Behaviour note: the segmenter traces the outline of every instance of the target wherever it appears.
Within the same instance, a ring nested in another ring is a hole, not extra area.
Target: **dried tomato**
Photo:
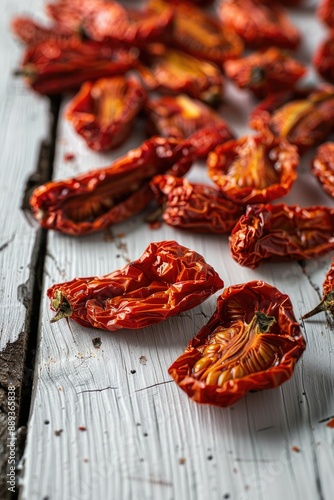
[[[127,138],[131,131],[133,121],[143,106],[146,96],[146,92],[140,83],[133,77],[126,77],[121,75],[101,79],[95,82],[88,82],[84,83],[80,91],[73,99],[70,103],[67,112],[67,118],[72,122],[75,129],[85,140],[89,147],[97,151],[105,150],[114,148],[123,142]]]
[[[255,268],[265,261],[286,261],[308,259],[318,257],[334,249],[334,208],[322,206],[301,207],[282,204],[272,205],[268,204],[248,205],[245,215],[242,215],[232,231],[230,238],[230,249],[233,258],[240,264],[251,268]]]
[[[248,124],[249,127],[259,131],[263,131],[263,129],[268,128],[270,123],[271,117],[275,111],[279,109],[286,104],[294,100],[308,98],[311,93],[320,90],[313,86],[303,89],[298,89],[296,88],[268,95],[266,98],[253,108],[250,114]]]
[[[234,202],[243,204],[252,203],[263,203],[284,196],[290,189],[297,176],[296,170],[299,162],[299,156],[295,147],[283,139],[276,138],[269,134],[268,135],[248,136],[235,140],[228,141],[218,146],[208,156],[207,164],[209,177],[218,185],[224,195]]]
[[[333,257],[331,267],[327,273],[323,285],[323,297],[320,303],[313,309],[307,313],[302,316],[302,319],[306,319],[311,317],[321,312],[328,311],[334,316],[334,259]]]
[[[315,52],[313,56],[313,64],[320,75],[326,80],[334,84],[334,33],[332,32],[327,39],[324,40],[318,47]],[[334,10],[334,3],[333,8]]]
[[[107,2],[104,6],[96,11],[95,15],[90,18],[85,26],[85,30],[90,38],[99,41],[119,42],[137,46],[142,46],[149,42],[158,41],[172,30],[172,24],[174,20],[174,15],[173,10],[168,4],[162,12],[157,12],[154,7],[154,3],[150,3],[141,10],[135,9],[127,9],[123,6],[123,11],[118,20],[115,16],[115,3],[117,14],[120,6],[117,2]]]
[[[136,53],[128,50],[99,44],[95,42],[82,42],[74,37],[68,40],[60,39],[51,39],[29,46],[26,51],[21,67],[21,72],[25,77],[28,84],[35,90],[40,93],[49,95],[58,94],[65,91],[79,88],[81,84],[88,80],[95,80],[101,78],[124,73],[134,66],[136,59]]]
[[[230,78],[242,89],[249,89],[258,97],[269,94],[290,90],[301,77],[305,75],[306,71],[306,67],[298,61],[292,58],[285,52],[275,47],[271,47],[254,53],[240,59],[227,61],[224,66],[226,75]]]
[[[174,15],[173,30],[169,41],[174,47],[198,58],[208,60],[216,64],[221,68],[226,60],[232,58],[239,57],[243,50],[243,43],[239,36],[233,31],[223,27],[221,23],[204,11],[188,2],[181,1],[176,3],[174,7]],[[151,0],[150,4],[162,14],[165,10],[170,8],[170,4],[164,0]]]
[[[175,227],[201,233],[212,233],[219,234],[230,233],[232,229],[244,211],[244,209],[223,197],[215,188],[207,185],[189,182],[189,180],[169,175],[160,175],[153,178],[151,186],[156,195],[158,202],[162,204],[163,210],[162,217],[165,223]]]
[[[221,117],[221,116],[204,103],[198,100],[193,99],[183,93],[177,96],[164,96],[160,98],[148,100],[145,106],[148,118],[148,129],[151,134],[156,134],[164,137],[189,138],[189,141],[194,145],[198,157],[206,157],[209,152],[217,145],[235,137],[227,124]]]
[[[46,27],[36,22],[31,18],[24,16],[16,16],[12,21],[11,28],[16,37],[23,43],[27,45],[30,45],[54,38],[67,38],[74,35],[65,30],[63,33],[60,29],[55,29],[55,27]]]
[[[226,288],[218,299],[217,308],[210,320],[198,333],[189,344],[184,353],[169,368],[169,373],[179,386],[190,398],[199,403],[206,403],[224,407],[234,404],[250,390],[262,390],[277,387],[292,376],[295,365],[305,349],[306,344],[294,315],[290,298],[274,287],[262,281],[251,281],[251,282]]]
[[[106,330],[113,331],[125,328],[132,329],[138,329],[157,323],[182,312],[197,306],[218,290],[222,288],[224,284],[214,269],[207,263],[201,255],[173,241],[164,241],[150,244],[139,259],[130,263],[121,269],[101,277],[76,278],[71,281],[54,285],[46,292],[51,300],[51,307],[56,313],[53,322],[63,318],[69,317],[83,326],[100,328]]]
[[[62,181],[50,182],[35,189],[31,198],[30,204],[35,217],[43,227],[74,235],[80,235],[99,231],[111,225],[127,219],[143,210],[154,197],[149,183],[153,176],[170,171],[175,175],[183,175],[190,167],[195,154],[193,148],[189,143],[175,139],[167,139],[156,137],[146,141],[139,147],[130,151],[125,155],[117,160],[109,167],[90,171],[73,178]]]
[[[334,87],[328,85],[322,90],[316,91],[310,94],[307,98],[290,102],[284,105],[274,112],[269,121],[269,127],[273,133],[288,140],[291,144],[295,144],[301,154],[310,148],[324,141],[334,127]]]
[[[290,20],[282,7],[274,0],[261,0],[261,2],[254,0],[222,0],[218,5],[218,14],[224,26],[234,30],[244,41],[246,46],[254,48],[265,48],[271,45],[276,46],[281,48],[294,49],[299,45],[300,39],[300,33]]]
[[[328,142],[321,145],[317,150],[315,156],[312,161],[312,165],[311,170],[313,174],[317,177],[325,192],[334,198],[334,142]]]
[[[201,60],[181,51],[169,48],[162,44],[151,44],[145,48],[141,53],[141,60],[143,64],[138,65],[138,69],[148,90],[155,90],[170,94],[177,95],[181,93],[185,93],[196,99],[199,99],[211,105],[215,105],[221,102],[224,85],[224,79],[222,74],[218,67],[210,62]]]
[[[320,1],[317,8],[317,14],[320,20],[327,24],[330,28],[334,28],[334,1],[332,0],[320,0]]]
[[[86,24],[90,19],[105,7],[106,7],[109,2],[102,0],[57,0],[53,3],[51,2],[46,4],[46,11],[48,15],[54,22],[58,29],[65,30],[71,32],[84,32]],[[113,10],[115,23],[120,22],[126,18],[126,13],[124,8],[116,2],[111,1],[110,6]]]

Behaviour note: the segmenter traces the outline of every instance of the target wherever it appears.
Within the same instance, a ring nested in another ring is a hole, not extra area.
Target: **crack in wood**
[[[136,481],[147,482],[151,483],[152,484],[161,485],[159,486],[173,487],[173,483],[163,480],[151,478],[138,477],[134,476],[129,476],[128,479]]]
[[[108,390],[116,390],[119,388],[117,387],[109,386],[104,388],[98,389],[94,389],[81,391],[76,393],[77,395],[87,393],[102,392]]]
[[[0,246],[0,252],[2,252],[4,250],[14,241],[15,237],[15,233],[14,233],[9,240]]]
[[[334,415],[331,415],[331,416],[324,418],[318,421],[318,423],[323,423],[329,421],[334,418]]]
[[[160,382],[143,388],[136,390],[135,393],[150,389],[151,388],[158,386],[167,384],[172,383],[175,381],[173,380],[167,380],[169,381]]]

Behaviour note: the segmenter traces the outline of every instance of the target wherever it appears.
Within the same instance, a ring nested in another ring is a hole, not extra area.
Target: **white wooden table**
[[[155,326],[136,331],[107,332],[84,328],[73,322],[60,321],[52,325],[46,290],[51,285],[78,276],[103,275],[139,257],[150,242],[171,239],[198,251],[218,271],[226,286],[261,278],[291,296],[297,319],[319,301],[322,282],[331,262],[331,255],[304,263],[262,265],[256,271],[238,266],[229,255],[227,236],[203,236],[179,231],[164,225],[155,230],[150,229],[141,215],[104,233],[76,239],[52,232],[46,233],[20,209],[28,178],[35,173],[42,142],[50,139],[50,101],[31,92],[13,73],[21,58],[22,48],[9,34],[9,21],[17,13],[32,13],[38,17],[43,15],[43,0],[2,0],[0,21],[0,149],[1,153],[0,240],[0,333],[0,449],[2,471],[0,497],[6,498],[8,387],[14,385],[16,393],[16,425],[19,429],[15,457],[18,462],[15,491],[22,500],[151,499],[181,500],[204,499],[258,500],[271,499],[330,500],[334,494],[334,430],[326,425],[334,413],[333,375],[334,365],[334,322],[324,314],[301,325],[308,344],[291,380],[278,389],[249,394],[235,406],[225,409],[199,405],[191,401],[168,376],[167,369],[215,309],[215,296],[195,309]],[[90,152],[63,117],[67,102],[62,102],[57,126],[53,178],[66,178],[95,167],[104,166],[144,139],[142,122],[137,122],[135,133],[125,145],[106,155]],[[291,204],[333,204],[309,173],[310,154],[301,161],[298,180],[284,201]],[[246,117],[254,101],[228,84],[222,113],[239,135],[247,132]],[[291,15],[304,34],[304,42],[298,54],[302,60],[309,61],[311,53],[325,33],[315,19],[313,10],[291,11]],[[204,165],[197,164],[189,175],[190,179],[207,180]],[[52,145],[43,149],[47,164],[52,155]],[[67,152],[76,155],[73,161],[63,160]],[[45,167],[39,174],[39,180],[46,180]],[[99,350],[92,342],[98,336],[101,342]]]

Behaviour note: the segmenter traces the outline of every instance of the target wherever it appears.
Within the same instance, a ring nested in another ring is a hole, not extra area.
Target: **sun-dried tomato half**
[[[43,227],[75,236],[101,231],[111,225],[125,220],[138,213],[146,207],[155,196],[149,184],[151,180],[155,175],[167,172],[176,175],[184,175],[189,169],[194,158],[194,149],[189,143],[175,139],[155,137],[144,142],[140,147],[130,150],[127,154],[113,162],[111,166],[90,171],[70,179],[49,182],[35,189],[30,200],[30,204],[35,217]]]
[[[47,293],[51,301],[51,309],[57,312],[52,322],[69,317],[85,327],[94,327],[112,331],[126,328],[131,329],[137,329],[161,322],[184,311],[194,308],[203,302],[214,293],[223,287],[224,283],[214,269],[204,259],[200,254],[186,247],[180,245],[175,241],[163,241],[150,244],[140,258],[130,263],[121,269],[101,277],[76,278],[68,282],[53,285]]]
[[[124,73],[134,66],[136,59],[136,53],[123,48],[117,48],[89,41],[83,42],[76,38],[67,39],[49,39],[27,47],[21,66],[21,72],[30,86],[39,93],[50,95],[57,94],[70,90],[78,89],[82,83],[88,80],[94,80],[112,75]]]
[[[11,23],[11,28],[15,36],[23,43],[27,45],[31,45],[37,43],[47,40],[51,38],[68,38],[75,35],[67,31],[62,31],[54,26],[50,27],[46,27],[38,23],[31,18],[26,16],[15,16]]]
[[[175,4],[174,9],[174,13],[173,30],[169,42],[176,48],[196,57],[214,62],[221,68],[226,60],[232,58],[239,57],[243,50],[243,43],[239,36],[232,30],[223,27],[221,23],[204,11],[190,3],[181,1]],[[164,0],[151,0],[150,4],[160,12],[163,13],[166,9],[170,8],[170,4]]]
[[[55,0],[57,1],[46,3],[46,9],[47,15],[53,20],[57,28],[59,29],[68,31],[72,33],[79,32],[84,33],[85,31],[86,24],[90,19],[109,6],[109,8],[113,10],[115,24],[123,21],[126,17],[126,12],[124,7],[118,3],[111,0],[110,2],[103,0]]]
[[[326,80],[334,84],[334,32],[329,35],[329,37],[322,42],[318,47],[315,52],[313,58],[313,64],[320,75]],[[333,8],[334,10],[334,3]]]
[[[304,153],[308,149],[324,141],[334,127],[334,86],[327,85],[324,89],[311,93],[307,98],[290,102],[284,105],[274,112],[270,119],[269,124],[270,129],[275,135],[286,138],[292,144],[297,146],[300,153]]]
[[[334,142],[328,142],[319,146],[314,157],[312,161],[311,171],[318,179],[325,192],[334,198]]]
[[[296,147],[290,144],[285,140],[269,135],[248,136],[235,140],[228,141],[218,146],[208,156],[207,164],[209,177],[218,185],[224,195],[235,202],[243,204],[254,203],[261,203],[273,200],[283,196],[288,192],[297,176],[296,170],[299,162],[299,157]]]
[[[84,33],[87,38],[101,42],[123,43],[138,46],[144,43],[151,41],[159,40],[162,35],[171,30],[173,19],[173,12],[171,8],[166,8],[160,15],[148,6],[140,10],[136,9],[127,9],[118,2],[110,0],[67,0],[59,0],[61,1],[47,6],[49,15],[53,18],[60,27],[71,28],[72,31],[79,31]]]
[[[184,353],[169,368],[169,373],[179,386],[190,398],[199,403],[205,403],[224,407],[234,404],[249,391],[269,389],[280,385],[292,376],[295,365],[305,349],[306,344],[294,315],[290,298],[274,287],[262,281],[252,281],[248,283],[227,287],[217,301],[217,309],[209,321],[198,333],[189,344]]]
[[[141,60],[143,64],[139,65],[138,69],[148,90],[155,90],[174,95],[185,93],[195,98],[203,101],[211,105],[215,105],[221,103],[224,85],[224,81],[223,76],[217,66],[207,61],[204,61],[178,50],[171,49],[161,44],[151,44],[145,48],[141,53]]]
[[[292,58],[285,52],[275,47],[271,47],[254,53],[240,59],[227,61],[224,66],[226,75],[230,78],[242,89],[248,89],[254,92],[256,96],[260,97],[264,95],[290,90],[296,83],[306,72],[306,67],[298,61]]]
[[[89,147],[97,151],[110,149],[114,148],[123,142],[127,138],[131,131],[133,121],[141,109],[146,98],[146,92],[138,80],[133,77],[127,77],[119,75],[113,77],[100,79],[95,82],[86,82],[82,87],[80,91],[73,99],[70,103],[67,112],[67,118],[72,122],[75,129],[85,140]]]
[[[155,41],[160,41],[161,37],[165,37],[172,30],[173,16],[173,9],[167,5],[163,12],[158,12],[149,5],[140,10],[136,9],[125,9],[126,18],[116,23],[113,8],[108,6],[96,14],[87,24],[86,30],[91,38],[98,41],[102,41],[119,42],[137,46],[141,46],[147,43]]]
[[[300,41],[300,34],[298,30],[289,19],[284,9],[274,0],[261,0],[261,2],[254,0],[221,0],[218,6],[218,13],[223,25],[235,31],[244,41],[246,46],[254,48],[266,48],[271,45],[282,48],[293,49],[297,48]]]
[[[321,0],[318,4],[317,11],[316,11],[318,16],[320,20],[327,24],[330,28],[334,28],[334,1],[332,0]]]
[[[249,116],[248,125],[251,128],[260,132],[269,127],[271,117],[275,111],[279,109],[286,104],[292,101],[308,98],[310,94],[318,90],[315,86],[299,89],[295,88],[281,92],[271,94],[253,108]]]
[[[239,206],[223,197],[219,191],[211,186],[191,182],[184,178],[179,178],[169,175],[160,175],[154,177],[150,185],[156,195],[158,201],[162,206],[162,217],[165,223],[175,227],[201,233],[212,233],[219,234],[230,233],[237,221],[244,211],[243,207]]]
[[[323,297],[320,303],[313,309],[307,313],[302,316],[302,319],[306,319],[311,317],[321,312],[329,311],[333,317],[334,315],[334,258],[333,256],[331,267],[327,273],[325,279],[323,283]]]
[[[334,208],[323,206],[313,206],[309,207],[289,206],[284,204],[270,205],[271,204],[248,205],[245,215],[242,215],[232,231],[230,238],[230,248],[232,256],[239,264],[252,268],[256,268],[263,262],[300,260],[318,257],[334,249]]]
[[[192,98],[184,94],[176,96],[166,96],[156,99],[149,99],[145,105],[145,109],[148,117],[148,130],[151,135],[159,135],[164,137],[187,138],[194,145],[198,157],[204,157],[218,145],[235,137],[224,119],[210,107],[201,101]]]

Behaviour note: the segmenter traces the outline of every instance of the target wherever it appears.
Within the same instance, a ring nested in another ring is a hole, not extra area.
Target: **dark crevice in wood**
[[[37,348],[43,275],[47,244],[47,235],[46,230],[39,228],[36,232],[36,237],[29,267],[30,271],[28,280],[17,288],[17,299],[23,304],[26,309],[24,328],[17,341],[7,345],[5,350],[0,352],[0,470],[0,498],[6,500],[16,500],[19,496],[19,490],[18,481],[20,471],[16,470],[16,482],[15,493],[8,492],[7,476],[8,470],[7,427],[8,417],[7,413],[8,407],[8,385],[15,386],[16,446],[15,458],[17,468],[23,454],[25,443],[26,428],[29,416],[32,396],[33,380]],[[32,191],[35,187],[52,179],[54,157],[56,145],[57,126],[61,99],[57,97],[50,100],[50,117],[48,138],[41,145],[35,172],[28,178],[24,192],[21,208],[26,214],[30,213],[29,200]]]
[[[60,97],[55,97],[50,100],[50,114],[49,137],[42,141],[39,151],[39,155],[37,163],[36,169],[27,179],[20,208],[23,210],[28,218],[32,218],[29,201],[33,190],[40,185],[52,179],[54,154],[55,154],[57,127],[60,105]]]

